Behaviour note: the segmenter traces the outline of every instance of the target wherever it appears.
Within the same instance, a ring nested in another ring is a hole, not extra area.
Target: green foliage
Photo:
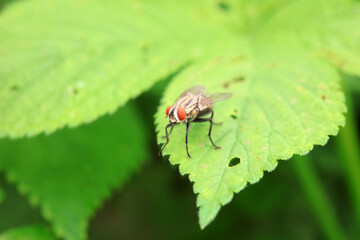
[[[0,187],[0,205],[4,199],[5,196],[3,191]]]
[[[15,186],[9,183],[5,183],[4,174],[1,174],[0,184],[2,185],[4,193],[7,193],[3,201],[0,205],[0,234],[10,229],[22,226],[34,224],[46,224],[40,213],[39,209],[32,206],[31,205],[26,197],[20,195]]]
[[[167,123],[164,119],[164,112],[167,106],[172,105],[181,92],[194,83],[208,86],[209,92],[218,91],[235,93],[232,98],[215,105],[215,122],[222,122],[223,126],[213,126],[213,140],[223,148],[219,151],[215,151],[206,136],[208,124],[193,124],[189,137],[191,160],[186,155],[184,139],[185,131],[184,126],[179,127],[171,134],[171,141],[163,153],[170,155],[170,163],[179,165],[181,174],[189,174],[189,178],[194,184],[194,192],[198,194],[197,204],[200,208],[199,215],[202,229],[214,219],[221,206],[228,203],[232,199],[233,193],[239,192],[249,183],[256,183],[263,175],[263,171],[271,171],[275,169],[278,159],[289,159],[294,154],[307,154],[315,144],[325,145],[329,135],[336,135],[340,126],[344,125],[343,113],[345,112],[344,97],[340,89],[340,77],[336,68],[340,67],[348,71],[355,71],[360,60],[358,40],[353,39],[358,33],[354,33],[352,26],[344,27],[351,22],[360,28],[359,4],[336,1],[319,1],[315,4],[309,0],[285,2],[281,1],[264,1],[270,4],[265,6],[262,1],[238,6],[243,12],[244,21],[237,27],[206,45],[208,49],[202,58],[186,70],[168,86],[156,116],[158,143],[164,143],[164,128]],[[234,156],[240,158],[240,164],[233,166],[228,164]],[[270,18],[268,9],[281,9],[272,13]]]
[[[0,240],[54,240],[56,239],[50,229],[43,227],[45,226],[37,225],[34,225],[30,226],[26,226],[13,229],[7,231],[0,235]]]
[[[335,240],[340,239],[346,239],[345,235],[341,228],[335,213],[331,206],[329,201],[319,179],[314,170],[310,161],[311,159],[307,156],[300,157],[295,155],[294,160],[294,169],[298,176],[303,188],[310,206],[313,208],[313,212],[322,228],[327,239]]]
[[[356,218],[354,222],[360,227],[360,203],[360,180],[360,139],[358,138],[359,130],[356,124],[356,109],[357,109],[353,102],[351,88],[355,93],[358,92],[359,93],[360,88],[355,87],[356,85],[360,87],[360,80],[359,76],[350,76],[346,74],[343,74],[343,78],[345,81],[343,88],[346,95],[346,99],[348,110],[347,112],[346,125],[339,134],[336,139],[338,153],[343,167],[348,187],[350,190],[350,195],[352,203],[353,211]],[[357,235],[360,235],[360,228],[357,226]]]
[[[160,79],[175,76],[167,88],[155,117],[158,143],[164,143],[165,109],[174,102],[182,91],[194,85],[204,84],[210,92],[233,92],[233,98],[215,104],[215,121],[224,123],[213,127],[213,140],[223,148],[215,152],[207,137],[208,124],[192,124],[189,140],[191,159],[187,159],[184,140],[185,132],[184,126],[175,127],[164,154],[170,154],[170,162],[179,166],[181,174],[188,174],[197,196],[201,229],[209,224],[221,208],[249,183],[258,182],[265,172],[274,170],[279,159],[288,159],[295,154],[306,154],[317,144],[324,145],[330,135],[336,135],[340,126],[344,125],[343,114],[346,110],[338,70],[356,75],[360,75],[360,32],[353,29],[360,29],[360,5],[357,1],[323,0],[315,2],[308,0],[260,0],[252,1],[186,0],[181,2],[161,0],[101,1],[65,0],[29,0],[14,2],[0,13],[0,137],[21,137],[53,132],[60,128],[88,123],[107,113],[114,113],[118,108],[147,90]],[[8,181],[16,183],[20,192],[26,195],[32,204],[39,206],[44,217],[52,223],[57,236],[66,239],[85,239],[88,220],[112,190],[121,186],[141,164],[147,155],[145,128],[139,119],[155,104],[148,102],[140,110],[142,115],[136,113],[132,105],[128,105],[112,116],[107,116],[92,124],[73,129],[65,129],[50,136],[41,135],[31,139],[0,140],[0,170],[4,172]],[[14,230],[11,234],[36,232],[39,227]],[[353,86],[359,86],[358,81],[352,81]]]
[[[94,211],[109,195],[112,190],[121,186],[134,170],[139,168],[147,154],[146,149],[144,131],[132,107],[128,106],[118,111],[115,115],[105,117],[90,125],[86,125],[73,130],[67,129],[47,137],[42,135],[32,139],[9,140],[5,139],[0,142],[0,169],[6,172],[8,180],[17,184],[20,191],[24,194],[28,195],[31,202],[36,205],[40,205],[41,210],[45,218],[51,221],[58,236],[68,239],[85,239],[87,221]]]
[[[85,122],[89,122],[104,114],[113,112],[131,98],[136,97],[151,86],[157,80],[168,75],[182,65],[194,49],[186,44],[190,37],[185,34],[186,25],[179,34],[175,23],[161,18],[167,14],[144,1],[68,1],[59,0],[50,2],[38,0],[19,2],[4,10],[0,19],[0,66],[7,66],[0,69],[0,114],[0,136],[16,137],[26,135],[31,136],[44,131],[48,133],[66,125],[75,126]],[[182,21],[181,17],[175,17],[175,21]]]

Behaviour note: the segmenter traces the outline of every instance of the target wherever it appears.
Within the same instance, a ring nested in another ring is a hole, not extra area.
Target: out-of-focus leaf
[[[45,221],[41,215],[38,208],[33,208],[26,197],[20,195],[20,194],[17,190],[15,185],[7,183],[5,183],[4,175],[2,172],[0,175],[0,184],[2,187],[3,191],[6,195],[0,205],[0,233],[4,232],[12,228],[33,224],[45,224]]]
[[[0,234],[0,240],[54,240],[56,239],[51,230],[43,226],[39,225],[29,225],[31,226],[26,226],[12,229]]]
[[[51,132],[66,125],[75,126],[85,122],[89,122],[104,114],[113,112],[119,107],[151,87],[156,81],[178,69],[193,57],[201,53],[202,45],[209,33],[221,34],[218,28],[213,28],[202,14],[190,7],[198,5],[190,2],[184,5],[169,1],[156,0],[151,2],[143,0],[127,1],[106,0],[102,1],[62,0],[46,1],[38,0],[20,1],[5,9],[0,16],[0,98],[0,136],[16,137],[26,135],[30,136],[43,132]]]
[[[114,116],[107,116],[91,124],[75,129],[67,129],[47,137],[43,135],[30,139],[9,140],[5,139],[0,142],[0,169],[5,171],[8,180],[16,183],[20,191],[28,196],[32,204],[39,205],[45,218],[51,221],[58,236],[68,239],[85,239],[87,223],[95,210],[110,194],[115,188],[121,187],[134,171],[139,168],[147,155],[144,130],[131,105],[121,109]]]

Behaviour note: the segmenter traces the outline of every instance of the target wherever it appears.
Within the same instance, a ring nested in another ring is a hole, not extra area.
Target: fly
[[[232,96],[232,93],[223,93],[205,94],[205,86],[195,86],[185,91],[181,95],[172,106],[167,107],[166,112],[166,117],[169,118],[170,123],[165,127],[166,138],[167,140],[160,150],[159,156],[169,141],[169,135],[172,131],[174,126],[182,123],[186,123],[186,135],[185,137],[186,149],[188,157],[191,158],[188,149],[188,135],[190,128],[190,122],[210,122],[210,126],[208,136],[215,149],[216,150],[221,148],[215,145],[211,137],[211,133],[212,129],[214,112],[213,109],[213,103],[224,100]],[[209,115],[210,113],[210,117],[204,119],[204,116]],[[171,127],[169,134],[168,132],[168,128]]]

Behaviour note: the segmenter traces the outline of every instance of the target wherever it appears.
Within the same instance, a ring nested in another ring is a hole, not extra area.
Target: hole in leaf
[[[235,157],[231,159],[228,164],[228,167],[232,167],[237,165],[241,162],[240,158],[236,157]]]
[[[20,88],[20,86],[16,84],[15,84],[11,86],[10,87],[10,91],[14,92],[19,90]]]
[[[229,3],[228,3],[225,1],[219,1],[218,4],[219,9],[225,12],[228,12],[229,11],[231,7],[230,7]]]

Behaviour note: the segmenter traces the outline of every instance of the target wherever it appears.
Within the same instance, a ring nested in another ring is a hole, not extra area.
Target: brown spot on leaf
[[[239,76],[236,76],[227,81],[222,84],[223,88],[228,88],[233,85],[233,84],[242,82],[246,80],[246,77],[242,75],[237,75]]]
[[[231,62],[235,64],[246,60],[247,59],[245,55],[242,55],[238,56],[234,58],[230,61],[233,61]]]
[[[68,89],[69,93],[74,96],[78,94],[79,92],[79,91],[76,87],[72,86],[69,86]]]
[[[277,64],[274,62],[272,62],[268,64],[268,67],[273,69],[277,67]]]

